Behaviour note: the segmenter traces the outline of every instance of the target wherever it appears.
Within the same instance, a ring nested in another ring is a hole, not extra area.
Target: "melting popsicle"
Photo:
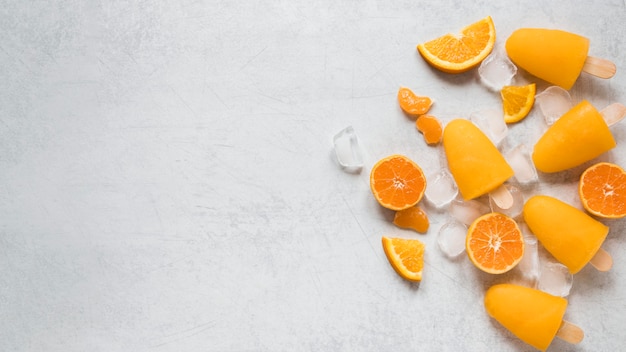
[[[556,335],[569,343],[578,343],[583,339],[584,333],[579,327],[563,320],[568,302],[565,298],[556,296],[531,288],[510,284],[498,284],[489,288],[485,294],[484,303],[487,313],[520,339],[538,349],[544,351],[548,348]]]
[[[577,273],[589,262],[600,271],[608,271],[612,265],[612,260],[609,254],[603,250],[601,246],[609,232],[609,228],[582,211],[553,197],[542,195],[538,195],[530,198],[525,204],[523,210],[523,217],[527,225],[544,247],[549,252],[559,261],[566,266],[572,274]]]
[[[496,190],[501,190],[500,186],[515,173],[500,153],[497,148],[482,131],[471,122],[464,119],[454,119],[445,126],[443,137],[443,144],[449,168],[456,182],[462,196],[466,201]]]
[[[588,101],[583,100],[558,119],[544,134],[535,145],[532,157],[534,164],[538,170],[549,173],[562,171],[577,166],[598,156],[616,146],[616,143],[603,116]]]
[[[616,69],[615,64],[607,60],[588,56],[589,42],[588,38],[572,33],[560,30],[537,28],[522,28],[513,32],[506,42],[505,47],[510,59],[517,65],[537,77],[568,90],[572,87],[582,71],[589,73],[602,78],[611,78],[615,73]]]

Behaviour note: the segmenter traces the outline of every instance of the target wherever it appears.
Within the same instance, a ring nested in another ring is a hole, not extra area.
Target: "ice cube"
[[[538,282],[538,289],[556,296],[560,296],[563,297],[568,296],[573,283],[573,275],[571,274],[566,266],[560,263],[548,260],[544,260],[541,266]]]
[[[450,204],[450,214],[457,220],[466,225],[471,225],[472,222],[479,217],[490,212],[490,207],[476,200],[472,200],[466,201],[459,199],[454,199]]]
[[[467,233],[467,227],[462,223],[456,220],[452,219],[443,225],[438,232],[437,240],[438,246],[445,255],[450,258],[455,258],[465,251],[465,241]]]
[[[538,181],[538,175],[535,167],[527,147],[523,144],[521,144],[505,154],[505,158],[514,171],[516,180],[522,184],[526,184]]]
[[[517,68],[504,52],[494,51],[488,57],[484,59],[478,69],[478,73],[481,81],[488,88],[494,91],[500,91],[505,86],[510,84],[512,79],[517,72]]]
[[[502,110],[494,109],[484,109],[486,110],[476,111],[470,114],[470,119],[497,147],[506,136],[508,132],[508,128],[504,119],[504,114]]]
[[[524,199],[523,194],[518,188],[512,185],[507,184],[503,186],[508,190],[512,197],[513,201],[512,206],[506,209],[500,207],[490,194],[489,197],[489,201],[492,212],[498,212],[506,215],[512,218],[516,218],[522,211],[524,203]]]
[[[425,193],[426,199],[437,208],[441,208],[449,204],[458,194],[458,189],[453,177],[447,169],[441,169],[436,173],[427,178],[427,187]]]
[[[538,244],[536,237],[532,234],[524,223],[520,223],[519,226],[524,236],[524,253],[522,258],[514,270],[514,275],[513,282],[532,288],[537,288],[537,281],[539,277],[540,263],[539,259]]]
[[[536,96],[536,102],[548,126],[552,125],[552,124],[573,107],[573,101],[568,91],[558,86],[550,86]]]
[[[345,169],[356,170],[360,170],[363,166],[363,160],[361,148],[360,148],[357,136],[352,126],[348,126],[336,134],[333,139],[335,152],[339,165]]]

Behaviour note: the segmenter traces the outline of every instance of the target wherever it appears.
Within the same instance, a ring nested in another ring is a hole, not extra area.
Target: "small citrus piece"
[[[528,115],[534,104],[536,88],[535,82],[531,84],[522,86],[506,86],[501,89],[501,95],[503,103],[504,119],[506,123],[512,123],[517,122],[523,119]]]
[[[370,175],[370,187],[374,196],[381,206],[395,211],[406,209],[415,205],[422,199],[426,188],[426,179],[422,170],[417,164],[405,156],[396,154],[382,159],[375,164],[372,169]]]
[[[499,274],[507,272],[514,267],[521,261],[524,250],[524,243],[523,236],[515,220],[503,214],[497,213],[488,213],[476,219],[469,227],[466,238],[466,249],[469,259],[476,267],[485,272],[493,274]]]
[[[459,73],[464,72],[473,68],[480,64],[491,52],[494,46],[496,38],[495,26],[490,16],[464,27],[459,34],[447,34],[427,42],[418,45],[417,49],[423,58],[432,66],[444,72],[451,73]]]
[[[382,239],[382,243],[384,251],[391,265],[398,274],[405,279],[411,281],[421,281],[422,277],[422,272],[424,264],[424,255],[425,245],[417,239],[413,239],[391,238],[383,236]]]
[[[410,89],[405,87],[401,87],[398,92],[397,97],[400,106],[402,110],[406,113],[410,115],[421,115],[426,113],[430,108],[432,104],[432,100],[428,97],[424,96],[418,96]]]
[[[412,229],[419,233],[426,233],[429,227],[429,220],[427,215],[422,208],[416,205],[403,210],[397,211],[395,214],[393,222],[396,226],[403,228]]]
[[[432,145],[438,144],[441,140],[443,135],[443,128],[441,123],[435,116],[429,115],[422,115],[417,118],[416,123],[416,127],[418,131],[422,133],[425,140],[427,144]]]
[[[590,213],[599,217],[606,218],[621,218],[626,216],[626,172],[618,165],[606,162],[601,162],[587,168],[581,175],[579,183],[579,195],[585,209]]]

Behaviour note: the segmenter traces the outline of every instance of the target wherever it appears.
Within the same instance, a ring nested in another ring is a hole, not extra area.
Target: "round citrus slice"
[[[535,82],[531,84],[522,86],[506,86],[501,89],[501,95],[503,103],[504,119],[506,123],[512,123],[517,122],[523,119],[528,115],[534,104],[536,88]]]
[[[493,274],[499,274],[507,272],[517,265],[521,261],[524,250],[524,241],[523,236],[515,220],[503,214],[497,213],[488,213],[476,219],[469,227],[466,238],[466,249],[469,259],[476,267],[485,272]]]
[[[405,87],[401,87],[398,92],[397,98],[400,106],[402,110],[406,113],[410,115],[421,115],[426,113],[430,108],[432,104],[432,100],[428,97],[424,96],[418,96],[410,89]]]
[[[418,45],[417,49],[423,58],[432,66],[444,72],[451,73],[459,73],[464,72],[479,65],[491,52],[494,46],[496,37],[495,27],[490,16],[464,27],[459,34],[447,34],[427,42]]]
[[[375,164],[370,173],[370,185],[372,193],[381,206],[395,211],[406,209],[415,205],[422,199],[426,188],[426,180],[422,169],[414,162],[405,156],[396,154],[382,159]]]
[[[626,173],[620,166],[606,162],[602,162],[591,166],[582,173],[579,183],[579,195],[585,209],[590,213],[599,217],[606,218],[621,218],[626,216]]]
[[[396,212],[394,217],[393,224],[399,227],[408,229],[412,229],[419,233],[426,233],[429,227],[429,220],[427,215],[421,207],[417,206],[413,206],[406,209],[402,210]]]
[[[382,243],[384,251],[391,265],[398,274],[405,279],[411,281],[421,281],[424,262],[423,258],[424,256],[425,245],[417,239],[413,239],[391,238],[383,236],[382,239]]]

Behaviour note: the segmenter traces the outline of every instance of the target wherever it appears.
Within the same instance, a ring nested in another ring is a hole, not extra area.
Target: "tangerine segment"
[[[375,164],[370,173],[370,187],[374,196],[381,206],[395,211],[406,209],[415,205],[422,199],[426,188],[426,180],[422,169],[414,162],[405,156],[395,154],[382,159]]]
[[[606,162],[602,162],[591,166],[583,172],[580,178],[579,185],[579,195],[585,209],[592,214],[604,218],[621,218],[626,216],[626,172],[618,165]]]
[[[416,123],[416,128],[422,133],[425,140],[427,144],[432,145],[438,144],[441,140],[443,135],[443,128],[441,123],[435,116],[429,115],[422,115],[417,118]]]
[[[401,87],[398,92],[397,98],[400,106],[403,111],[408,114],[413,115],[421,115],[426,113],[430,108],[432,104],[432,100],[428,97],[424,96],[418,96],[411,90],[409,88]]]
[[[432,66],[444,72],[451,73],[461,73],[477,66],[487,57],[494,47],[496,36],[495,27],[490,16],[464,27],[459,34],[447,34],[427,42],[418,45],[417,49],[423,58]]]
[[[466,238],[466,248],[470,261],[478,268],[485,272],[493,274],[499,274],[507,272],[514,267],[521,261],[524,250],[524,243],[523,236],[515,220],[503,214],[497,213],[489,213],[477,218],[470,226]]]
[[[534,104],[535,98],[536,87],[535,83],[523,86],[506,86],[502,88],[501,95],[503,103],[504,119],[506,123],[512,123],[517,122],[523,119],[528,115]]]
[[[382,241],[383,248],[386,256],[391,265],[398,274],[405,279],[411,281],[421,281],[422,277],[422,272],[424,264],[424,258],[425,245],[417,239],[413,239],[391,238],[383,236]]]
[[[412,229],[420,233],[426,233],[429,227],[429,220],[427,215],[421,207],[417,206],[413,206],[403,210],[397,211],[395,214],[393,222],[396,226],[403,228]]]

